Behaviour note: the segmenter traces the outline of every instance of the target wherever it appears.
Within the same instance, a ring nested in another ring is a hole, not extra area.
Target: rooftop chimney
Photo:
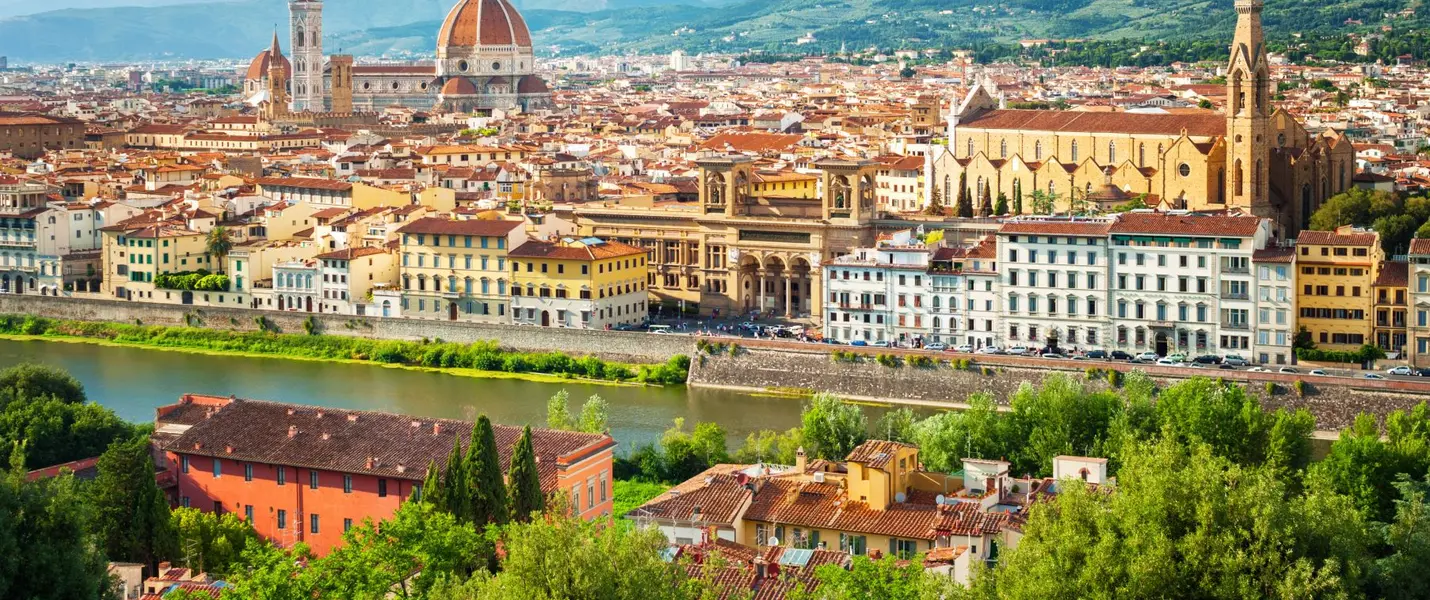
[[[441,427],[440,423],[434,423],[432,429],[433,435],[440,435]]]
[[[326,441],[330,439],[330,434],[324,431],[321,435],[321,439]]]
[[[225,448],[225,452],[228,454],[232,454],[235,448],[231,445],[226,445]]]
[[[374,457],[369,456],[366,461],[366,469],[373,469],[374,467],[375,461]]]
[[[399,462],[396,466],[396,471],[399,473],[403,473],[405,472],[405,468],[404,464],[400,463]]]
[[[320,410],[316,412],[316,418],[321,420],[324,416],[324,411]]]
[[[295,414],[295,410],[291,407],[287,409],[287,415],[291,416]]]
[[[288,437],[291,439],[295,437],[298,433],[298,429],[296,425],[290,425],[288,432]]]
[[[348,414],[347,417],[348,421],[352,422],[356,422],[358,419],[358,415],[356,414]]]

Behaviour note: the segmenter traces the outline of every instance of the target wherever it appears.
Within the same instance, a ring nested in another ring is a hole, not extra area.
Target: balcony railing
[[[1226,323],[1221,325],[1221,329],[1234,330],[1249,330],[1250,328],[1249,324],[1247,323],[1231,322],[1233,323]]]
[[[1249,293],[1244,293],[1222,292],[1220,298],[1226,300],[1249,300]]]
[[[1224,266],[1221,270],[1223,274],[1250,274],[1250,268],[1241,266]]]

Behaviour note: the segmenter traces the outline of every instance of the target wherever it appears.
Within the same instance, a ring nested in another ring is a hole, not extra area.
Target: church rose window
[[[1190,175],[1191,171],[1189,164],[1185,163],[1181,163],[1178,168],[1178,173],[1183,177],[1187,177]]]
[[[495,70],[500,70],[500,66],[501,66],[500,62],[493,62],[492,65],[492,70],[497,71]]]
[[[464,72],[468,71],[469,65],[467,61],[463,60],[458,62],[457,67],[459,71]]]

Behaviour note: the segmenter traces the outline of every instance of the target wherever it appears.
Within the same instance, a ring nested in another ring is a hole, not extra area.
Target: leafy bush
[[[1121,384],[1122,378],[1122,373],[1114,369],[1109,369],[1106,374],[1107,384],[1111,387],[1117,387]]]
[[[1361,364],[1370,361],[1383,359],[1387,356],[1383,350],[1373,344],[1365,344],[1355,351],[1337,351],[1314,348],[1297,348],[1295,352],[1298,359],[1305,361]]]
[[[1267,395],[1273,395],[1276,393],[1277,385],[1273,382],[1265,382],[1265,391]]]
[[[909,365],[917,368],[931,368],[935,366],[936,362],[932,358],[925,356],[917,355],[908,357],[907,362]]]
[[[203,269],[195,271],[157,274],[154,278],[155,288],[164,289],[194,291],[227,291],[229,287],[229,279],[227,275],[213,274]]]
[[[1304,382],[1300,380],[1296,380],[1293,385],[1294,390],[1298,396],[1305,396],[1305,386]]]
[[[895,368],[901,366],[902,362],[898,357],[890,354],[878,354],[875,361],[886,367]]]

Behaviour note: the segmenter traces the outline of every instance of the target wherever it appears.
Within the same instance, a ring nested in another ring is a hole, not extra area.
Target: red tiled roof
[[[1075,236],[1105,236],[1110,231],[1112,224],[1108,222],[1086,221],[1071,221],[1015,220],[1003,223],[999,230],[1000,234],[1066,235]]]
[[[484,236],[506,236],[512,231],[523,226],[523,222],[519,221],[497,220],[456,220],[434,217],[426,217],[415,220],[399,229],[399,233]]]
[[[354,185],[344,181],[303,177],[278,177],[276,178],[259,178],[252,181],[256,185],[270,187],[290,187],[304,189],[314,189],[340,191],[350,191]]]
[[[854,462],[863,464],[870,468],[883,469],[898,451],[904,449],[912,449],[914,446],[897,442],[882,440],[868,440],[858,446],[850,452],[846,458],[846,462]]]
[[[628,256],[637,256],[646,254],[646,250],[617,242],[609,241],[596,245],[572,246],[538,240],[529,240],[508,253],[510,258],[539,258],[573,260],[595,260]]]
[[[960,123],[959,127],[972,129],[1094,133],[1135,133],[1169,135],[1178,135],[1185,129],[1188,135],[1206,137],[1225,135],[1226,117],[1217,113],[1195,114],[1150,114],[1119,112],[1050,111],[1038,110],[989,110]]]
[[[318,255],[315,258],[319,260],[353,260],[353,259],[387,253],[386,249],[374,247],[359,247],[353,248],[348,248]]]
[[[1430,255],[1430,238],[1417,238],[1412,240],[1409,249],[1409,254],[1414,255]]]
[[[1344,246],[1374,246],[1377,242],[1377,236],[1373,233],[1359,233],[1339,234],[1334,232],[1303,230],[1298,234],[1297,244]]]
[[[1240,216],[1154,213],[1123,213],[1111,227],[1111,233],[1132,234],[1152,234],[1198,236],[1246,237],[1253,237],[1262,222],[1262,218],[1251,216]]]
[[[453,6],[438,32],[438,47],[509,46],[532,47],[532,42],[527,27],[518,11],[506,0],[461,0]]]
[[[1408,286],[1409,264],[1405,262],[1393,261],[1384,261],[1381,266],[1377,278],[1373,284],[1374,286],[1383,287],[1404,287]]]
[[[212,411],[164,447],[171,452],[258,463],[273,464],[421,481],[430,462],[442,467],[458,437],[464,448],[470,443],[473,422],[252,400],[236,399]],[[613,447],[615,442],[607,435],[533,429],[533,439],[543,491],[555,491],[557,469]],[[519,426],[493,425],[503,473],[509,468],[511,452],[523,431]]]

